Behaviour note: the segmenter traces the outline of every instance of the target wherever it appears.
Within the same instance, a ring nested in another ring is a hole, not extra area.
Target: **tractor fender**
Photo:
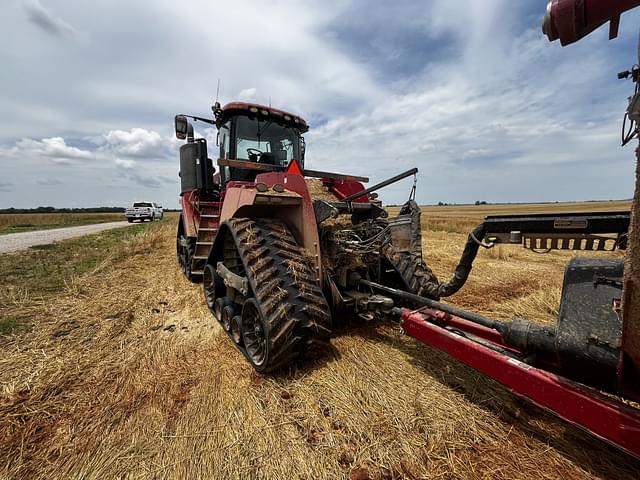
[[[222,227],[225,221],[231,218],[265,218],[278,220],[287,225],[299,246],[303,248],[312,262],[319,284],[323,283],[320,243],[319,232],[312,200],[304,176],[283,172],[272,172],[256,176],[256,182],[265,185],[268,190],[259,192],[254,185],[240,185],[227,188],[220,217],[221,226],[211,251],[215,255],[215,249],[219,238],[223,238]],[[282,187],[283,192],[277,192],[272,188],[276,185]]]

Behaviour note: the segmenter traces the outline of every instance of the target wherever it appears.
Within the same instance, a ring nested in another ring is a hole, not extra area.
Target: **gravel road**
[[[125,221],[119,221],[117,222],[111,222],[53,229],[0,235],[0,254],[13,252],[26,249],[32,246],[49,244],[58,241],[78,237],[116,228],[120,228],[133,225]]]

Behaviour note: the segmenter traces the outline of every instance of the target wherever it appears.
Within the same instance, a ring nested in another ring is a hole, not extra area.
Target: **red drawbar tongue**
[[[287,168],[286,173],[289,173],[298,175],[303,176],[302,170],[301,169],[297,160],[293,159],[289,164]]]

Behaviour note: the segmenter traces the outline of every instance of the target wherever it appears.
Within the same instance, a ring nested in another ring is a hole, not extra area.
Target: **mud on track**
[[[449,360],[446,356],[401,336],[393,326],[352,323],[339,328],[331,350],[323,358],[276,377],[262,377],[255,374],[206,311],[200,289],[184,280],[175,263],[173,228],[167,224],[158,230],[163,239],[161,253],[134,256],[92,277],[44,305],[32,306],[38,327],[0,348],[0,478],[367,478],[472,478],[632,478],[640,469],[639,463],[513,397],[497,384]],[[464,296],[465,303],[473,301],[473,289]]]

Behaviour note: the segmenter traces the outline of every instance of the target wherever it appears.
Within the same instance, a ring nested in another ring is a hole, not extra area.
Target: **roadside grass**
[[[116,229],[51,244],[32,247],[28,250],[11,254],[0,255],[0,336],[22,333],[29,330],[34,321],[28,312],[35,306],[40,305],[49,298],[65,290],[82,291],[83,279],[127,258],[159,248],[162,236],[161,229],[171,227],[174,222],[161,222],[137,224],[126,228]]]
[[[30,213],[28,214],[0,214],[0,235],[14,233],[66,227],[125,220],[124,213]]]

